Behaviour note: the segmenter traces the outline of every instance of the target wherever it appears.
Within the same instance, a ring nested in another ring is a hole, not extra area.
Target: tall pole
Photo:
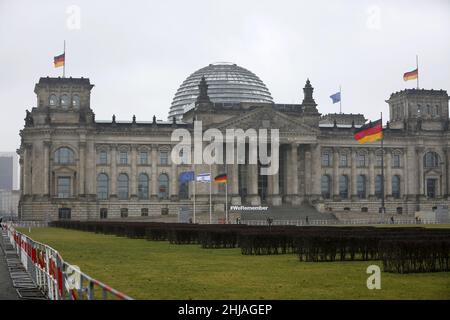
[[[419,76],[418,61],[418,56],[416,53],[416,62],[417,78],[417,89],[419,89]]]
[[[340,94],[340,112],[342,115],[342,97],[341,90],[341,86],[339,86],[340,92],[339,90]]]
[[[209,189],[209,223],[212,224],[212,167],[210,163],[210,172]]]
[[[381,150],[382,154],[381,163],[381,174],[382,178],[381,183],[381,205],[382,221],[384,221],[385,208],[385,204],[384,185],[384,144],[383,146],[384,137],[382,115],[382,111],[381,114],[381,130],[382,134],[381,141]]]
[[[194,193],[193,197],[194,195],[193,208],[193,222],[196,223],[196,180],[194,175],[193,185],[194,183],[193,188]]]
[[[65,72],[66,58],[65,54],[66,44],[64,39],[64,53],[63,51],[64,55],[64,59],[63,70],[63,79],[65,76]]]
[[[230,223],[229,222],[228,215],[228,203],[227,196],[228,184],[229,183],[225,182],[225,203],[226,219],[226,224]],[[228,177],[227,178],[228,180]]]

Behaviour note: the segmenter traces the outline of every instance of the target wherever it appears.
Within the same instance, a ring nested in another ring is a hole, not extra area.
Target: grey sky
[[[315,89],[315,98],[321,113],[339,112],[339,104],[332,105],[330,97],[342,85],[343,112],[364,113],[368,119],[377,119],[381,110],[387,115],[387,105],[384,101],[392,92],[416,86],[415,81],[403,82],[402,73],[415,69],[415,54],[419,55],[420,87],[450,90],[450,1],[298,1],[225,0],[153,1],[38,1],[0,0],[0,151],[12,151],[19,147],[19,130],[23,127],[25,110],[37,105],[33,87],[41,76],[60,76],[63,70],[52,68],[53,56],[62,54],[63,40],[67,40],[66,59],[66,76],[89,77],[95,86],[92,93],[92,107],[98,120],[108,120],[115,113],[118,120],[130,120],[135,113],[138,121],[150,120],[154,114],[160,119],[166,120],[171,101],[178,87],[186,77],[198,69],[216,61],[233,62],[252,71],[263,80],[277,103],[300,103],[303,95],[302,88],[308,76]],[[80,8],[80,29],[69,29],[66,24],[74,22],[72,14],[65,12],[72,4]]]

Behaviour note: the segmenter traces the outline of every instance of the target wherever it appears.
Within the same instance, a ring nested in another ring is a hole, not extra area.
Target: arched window
[[[395,174],[392,178],[392,196],[397,199],[400,198],[400,176],[396,175]]]
[[[322,197],[326,199],[329,199],[331,195],[331,188],[330,177],[327,175],[323,175],[321,179],[321,189]]]
[[[149,179],[147,174],[143,173],[142,172],[139,176],[138,181],[138,198],[141,199],[148,199],[149,187]]]
[[[52,94],[51,96],[50,94],[49,101],[49,105],[52,106],[56,106],[57,104],[57,99],[56,95]]]
[[[108,177],[106,174],[102,173],[97,176],[97,199],[102,200],[104,200],[108,198]]]
[[[64,107],[67,108],[70,104],[69,96],[65,94],[61,96],[61,105],[64,109]]]
[[[129,184],[129,180],[127,175],[123,173],[118,176],[118,198],[121,200],[127,200],[129,196],[128,197]]]
[[[363,175],[359,175],[357,178],[357,196],[361,199],[365,199],[366,197],[366,177]]]
[[[168,199],[169,193],[169,178],[167,174],[161,174],[158,179],[159,189],[159,198],[162,199]]]
[[[381,199],[382,195],[382,177],[381,175],[377,175],[375,178],[375,196],[379,199]]]
[[[339,179],[339,194],[341,199],[347,199],[348,197],[348,176],[344,175],[341,175]]]
[[[73,164],[74,162],[74,152],[70,149],[66,147],[62,147],[58,149],[57,149],[55,153],[54,160],[55,163],[60,164]]]
[[[424,157],[424,167],[427,168],[434,168],[438,167],[439,163],[439,155],[435,152],[430,152],[432,151],[428,152],[427,152]]]
[[[80,106],[80,97],[77,95],[73,95],[72,100],[72,106],[75,108],[79,108]]]

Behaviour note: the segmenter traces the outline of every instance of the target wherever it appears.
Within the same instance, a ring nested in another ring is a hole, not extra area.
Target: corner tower
[[[37,96],[37,107],[32,110],[31,115],[27,113],[28,124],[38,125],[55,124],[86,124],[94,122],[94,114],[90,107],[90,94],[93,87],[88,78],[53,78],[47,77],[45,78],[40,78],[39,82],[35,85],[34,91]]]
[[[448,105],[449,97],[445,90],[406,89],[392,94],[386,102],[389,104],[390,120],[390,128],[410,130],[414,131],[419,130],[443,130],[448,127],[449,113]]]

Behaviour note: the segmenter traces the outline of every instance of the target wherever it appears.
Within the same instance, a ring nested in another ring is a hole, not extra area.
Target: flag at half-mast
[[[54,66],[55,68],[59,67],[64,66],[65,62],[65,53],[62,54],[54,57]]]
[[[217,183],[227,183],[227,174],[220,174],[218,175],[214,178],[214,181]]]
[[[405,81],[416,79],[418,78],[418,68],[415,69],[415,70],[408,72],[404,73],[403,80],[404,78],[404,82]]]
[[[356,131],[354,134],[354,138],[361,144],[377,141],[383,139],[382,120],[380,119],[378,120],[364,125],[358,129]]]

